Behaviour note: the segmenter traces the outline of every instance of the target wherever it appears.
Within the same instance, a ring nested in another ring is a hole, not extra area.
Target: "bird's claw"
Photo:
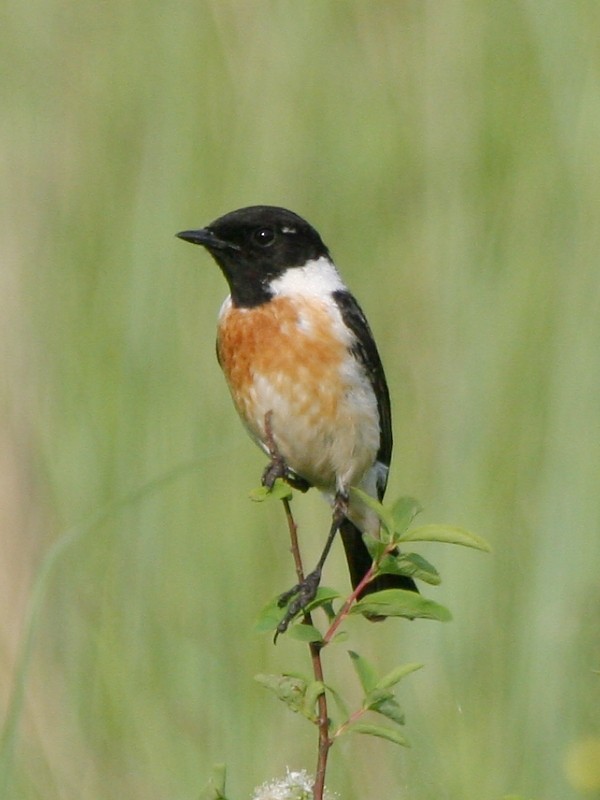
[[[288,468],[283,458],[279,456],[273,456],[264,471],[262,476],[261,483],[269,489],[272,489],[275,482],[278,478],[282,479],[293,488],[304,493],[308,491],[311,486],[309,482],[297,475]]]
[[[291,622],[297,614],[305,609],[314,599],[317,593],[321,577],[321,570],[316,570],[311,573],[302,581],[280,596],[278,602],[278,606],[282,608],[287,605],[287,609],[285,614],[277,626],[275,640],[279,634],[285,633]]]
[[[282,457],[278,456],[273,456],[264,471],[261,479],[262,485],[267,487],[268,489],[272,489],[275,482],[278,478],[287,479],[287,474],[288,470]]]

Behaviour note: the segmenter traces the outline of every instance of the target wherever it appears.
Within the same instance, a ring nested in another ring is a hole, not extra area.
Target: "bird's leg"
[[[310,488],[310,484],[305,480],[291,471],[286,464],[284,459],[279,450],[275,441],[272,428],[272,411],[268,411],[265,415],[265,443],[269,452],[270,460],[263,473],[261,481],[263,485],[270,489],[272,488],[277,478],[281,478],[294,488],[299,490],[305,492]]]
[[[344,492],[337,492],[334,503],[331,527],[324,547],[315,569],[305,577],[302,581],[280,596],[278,604],[281,608],[289,603],[286,613],[277,627],[277,635],[285,632],[293,618],[309,604],[315,597],[320,583],[322,570],[336,535],[347,513],[348,501],[348,495]]]

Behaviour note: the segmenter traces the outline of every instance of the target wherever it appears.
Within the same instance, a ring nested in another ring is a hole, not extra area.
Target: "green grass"
[[[281,203],[316,224],[372,322],[390,381],[396,444],[389,495],[414,494],[426,508],[423,520],[460,524],[488,538],[495,553],[422,548],[442,570],[443,585],[426,591],[453,610],[452,624],[351,622],[362,652],[386,670],[400,661],[424,661],[427,667],[401,686],[411,751],[358,736],[333,751],[329,785],[347,800],[373,796],[417,800],[496,800],[509,793],[537,800],[600,797],[600,779],[584,792],[586,772],[575,760],[577,743],[600,734],[598,615],[600,611],[600,282],[598,269],[600,188],[600,14],[595,3],[349,2],[62,2],[5,3],[0,36],[2,105],[0,202],[3,214],[0,279],[0,701],[7,710],[20,674],[24,698],[2,764],[3,800],[196,799],[215,762],[227,761],[232,797],[249,798],[253,786],[290,768],[314,767],[314,735],[251,680],[254,674],[298,666],[300,644],[282,639],[276,648],[252,632],[253,619],[266,601],[293,581],[284,521],[279,509],[249,503],[263,464],[236,419],[214,356],[214,321],[226,287],[208,256],[176,240],[173,235],[247,203]],[[327,525],[327,508],[309,495],[296,503],[310,562]],[[36,584],[38,601],[27,671],[16,669]],[[343,558],[335,548],[325,582],[344,585]]]

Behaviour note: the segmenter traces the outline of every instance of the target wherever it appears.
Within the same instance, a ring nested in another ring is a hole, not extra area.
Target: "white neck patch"
[[[281,296],[296,297],[300,296],[324,299],[330,298],[334,291],[348,291],[333,263],[327,258],[323,256],[318,259],[309,261],[302,267],[288,267],[285,272],[271,282],[270,287],[274,297]]]

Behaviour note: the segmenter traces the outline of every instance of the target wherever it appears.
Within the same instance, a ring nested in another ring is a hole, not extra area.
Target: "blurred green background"
[[[294,579],[281,509],[251,504],[246,495],[259,481],[264,459],[247,439],[232,409],[214,354],[215,319],[226,285],[208,255],[173,238],[177,230],[200,226],[233,208],[256,203],[284,204],[317,226],[372,322],[391,386],[396,447],[388,495],[415,494],[426,508],[422,520],[462,524],[489,539],[493,555],[440,546],[420,549],[439,566],[445,582],[425,593],[453,609],[452,624],[351,621],[351,644],[385,670],[405,660],[425,661],[427,667],[401,685],[411,750],[356,735],[333,748],[328,784],[344,798],[495,800],[511,793],[535,800],[600,797],[600,490],[600,224],[600,5],[591,2],[316,2],[5,1],[1,26],[0,198],[3,219],[0,258],[0,701],[10,714],[0,756],[0,796],[9,800],[196,799],[215,761],[227,761],[231,797],[247,798],[256,784],[293,768],[314,768],[315,732],[252,680],[255,673],[308,667],[302,645],[283,638],[276,647],[251,629],[259,608]],[[310,494],[295,502],[308,563],[315,559],[327,525],[327,506]],[[324,658],[332,683],[358,694],[342,648]],[[326,584],[348,585],[339,545],[328,562]],[[30,630],[27,670],[16,667]],[[34,627],[27,622],[31,602],[37,602]]]

